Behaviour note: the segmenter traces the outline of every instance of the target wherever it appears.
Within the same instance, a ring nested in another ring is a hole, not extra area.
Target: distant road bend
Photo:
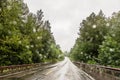
[[[41,71],[43,72],[39,71],[30,76],[25,76],[27,77],[22,78],[22,80],[96,80],[89,75],[75,66],[70,60],[69,58],[65,57],[64,61],[62,61],[54,65],[51,66],[55,66],[55,67],[48,69]]]

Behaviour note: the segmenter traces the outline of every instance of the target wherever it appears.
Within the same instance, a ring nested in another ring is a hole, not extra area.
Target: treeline
[[[26,64],[44,62],[49,61],[53,62],[63,58],[63,55],[61,50],[60,49],[59,45],[56,44],[54,38],[54,37],[51,31],[51,27],[49,21],[44,21],[43,18],[43,14],[42,10],[38,10],[36,15],[30,12],[28,7],[27,4],[24,3],[23,0],[0,0],[0,66],[9,65]]]
[[[88,17],[80,23],[79,36],[76,40],[76,42],[72,49],[71,48],[70,55],[74,60],[83,62],[93,64],[97,64],[109,66],[120,66],[120,12],[115,13],[115,12],[113,13],[111,17],[105,17],[105,16],[101,10],[98,14],[93,13]]]

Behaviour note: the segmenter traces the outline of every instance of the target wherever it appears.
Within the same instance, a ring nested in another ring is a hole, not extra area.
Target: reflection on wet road
[[[55,67],[45,70],[41,72],[42,71],[37,71],[37,72],[29,76],[24,77],[24,80],[96,80],[94,79],[86,73],[75,66],[69,59],[70,58],[65,57],[65,60],[54,65],[51,66],[55,66]]]

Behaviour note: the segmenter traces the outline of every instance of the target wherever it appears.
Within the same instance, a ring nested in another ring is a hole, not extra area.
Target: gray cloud
[[[120,10],[120,4],[119,6],[120,0],[25,0],[29,7],[31,12],[35,13],[37,10],[42,9],[44,13],[46,19],[50,20],[51,25],[52,27],[52,31],[55,37],[57,43],[60,44],[61,47],[63,51],[67,50],[68,52],[73,45],[78,35],[77,34],[79,30],[80,25],[79,27],[80,22],[88,16],[93,12],[98,13],[101,8],[105,14],[105,15],[109,16],[114,12],[116,12]]]

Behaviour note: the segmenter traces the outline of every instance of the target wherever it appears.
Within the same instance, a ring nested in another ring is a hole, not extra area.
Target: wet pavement
[[[89,75],[75,66],[70,60],[69,58],[65,57],[65,60],[51,66],[55,66],[54,67],[41,71],[38,70],[38,71],[33,74],[26,76],[23,77],[18,79],[12,79],[15,80],[96,80]]]

